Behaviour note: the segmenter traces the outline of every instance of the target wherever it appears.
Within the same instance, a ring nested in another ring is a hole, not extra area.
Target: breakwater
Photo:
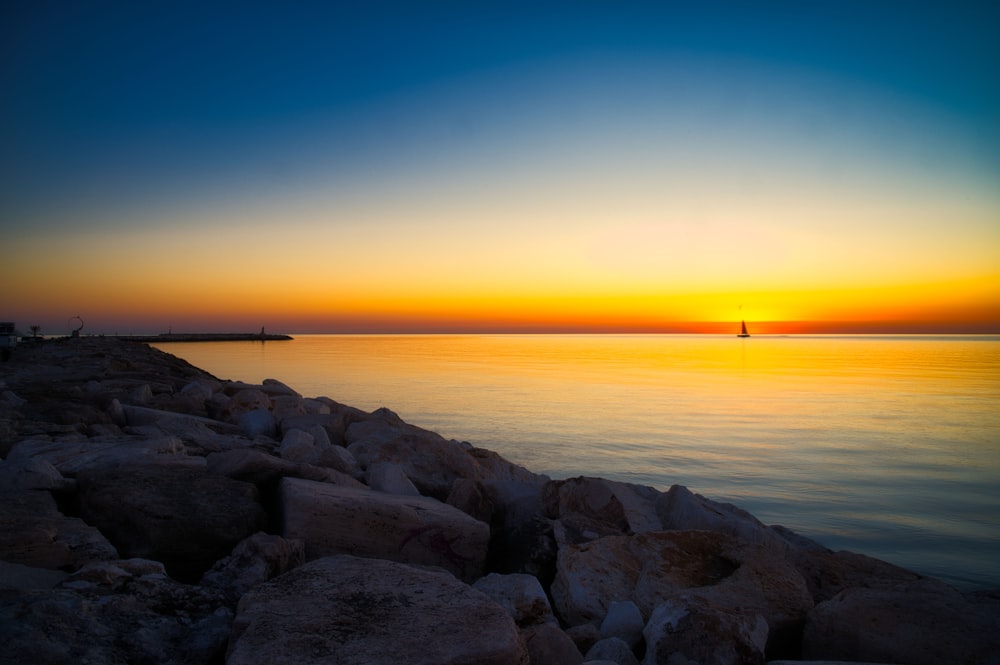
[[[962,593],[941,582],[857,553],[833,552],[783,527],[766,525],[736,506],[709,500],[678,484],[666,491],[593,477],[554,480],[511,463],[493,452],[410,425],[386,408],[364,411],[323,396],[307,397],[275,378],[252,384],[221,380],[165,352],[111,338],[76,338],[25,345],[0,371],[0,636],[4,662],[371,663],[680,663],[760,663],[781,658],[914,663],[994,663],[1000,650],[1000,597],[992,593]]]
[[[164,333],[156,335],[114,335],[113,337],[120,340],[147,343],[200,342],[263,341],[288,341],[294,338],[284,334],[275,334],[263,333]]]

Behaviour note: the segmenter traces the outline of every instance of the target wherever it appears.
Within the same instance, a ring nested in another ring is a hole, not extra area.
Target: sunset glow
[[[105,15],[71,4],[57,11],[25,4],[3,22],[5,104],[0,110],[0,194],[2,319],[62,334],[71,315],[85,318],[88,332],[268,330],[287,332],[564,331],[729,332],[745,318],[756,332],[1000,332],[1000,47],[988,27],[999,24],[996,5],[957,4],[873,15],[865,3],[831,3],[822,17],[795,3],[763,11],[722,4],[715,12],[687,9],[522,9],[508,3],[423,11],[404,4],[390,12],[249,9],[235,25],[225,12],[182,3],[157,9],[123,6]]]

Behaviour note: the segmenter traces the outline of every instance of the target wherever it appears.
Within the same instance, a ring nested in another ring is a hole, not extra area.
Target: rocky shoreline
[[[625,665],[748,664],[797,660],[896,663],[1000,663],[1000,592],[962,593],[941,582],[856,553],[833,552],[780,526],[767,526],[736,506],[714,502],[677,485],[667,491],[597,478],[550,479],[508,462],[495,453],[415,427],[385,408],[368,413],[323,397],[304,397],[276,379],[254,385],[220,379],[148,345],[109,338],[74,338],[23,345],[0,371],[0,663],[262,663],[574,665],[581,662]]]

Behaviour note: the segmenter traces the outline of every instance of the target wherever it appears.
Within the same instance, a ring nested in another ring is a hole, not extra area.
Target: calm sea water
[[[677,482],[711,498],[736,503],[767,523],[785,525],[832,548],[858,551],[940,578],[964,589],[1000,587],[1000,337],[994,336],[758,336],[748,339],[709,335],[303,335],[290,342],[194,343],[157,345],[222,378],[256,382],[275,377],[307,396],[325,396],[369,411],[385,405],[409,422],[493,450],[534,471],[561,478],[584,474],[666,488]]]

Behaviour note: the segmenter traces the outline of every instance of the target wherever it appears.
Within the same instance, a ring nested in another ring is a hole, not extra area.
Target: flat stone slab
[[[481,576],[489,544],[490,530],[488,525],[467,515],[454,507],[428,497],[392,494],[301,479],[283,478],[279,489],[284,537],[304,540],[307,561],[333,554],[346,554],[442,567],[468,582]]]
[[[527,665],[528,659],[512,617],[497,602],[445,572],[425,569],[395,562],[340,555],[312,561],[250,591],[240,600],[226,659],[227,665],[254,665],[266,663],[333,663],[347,665]]]

